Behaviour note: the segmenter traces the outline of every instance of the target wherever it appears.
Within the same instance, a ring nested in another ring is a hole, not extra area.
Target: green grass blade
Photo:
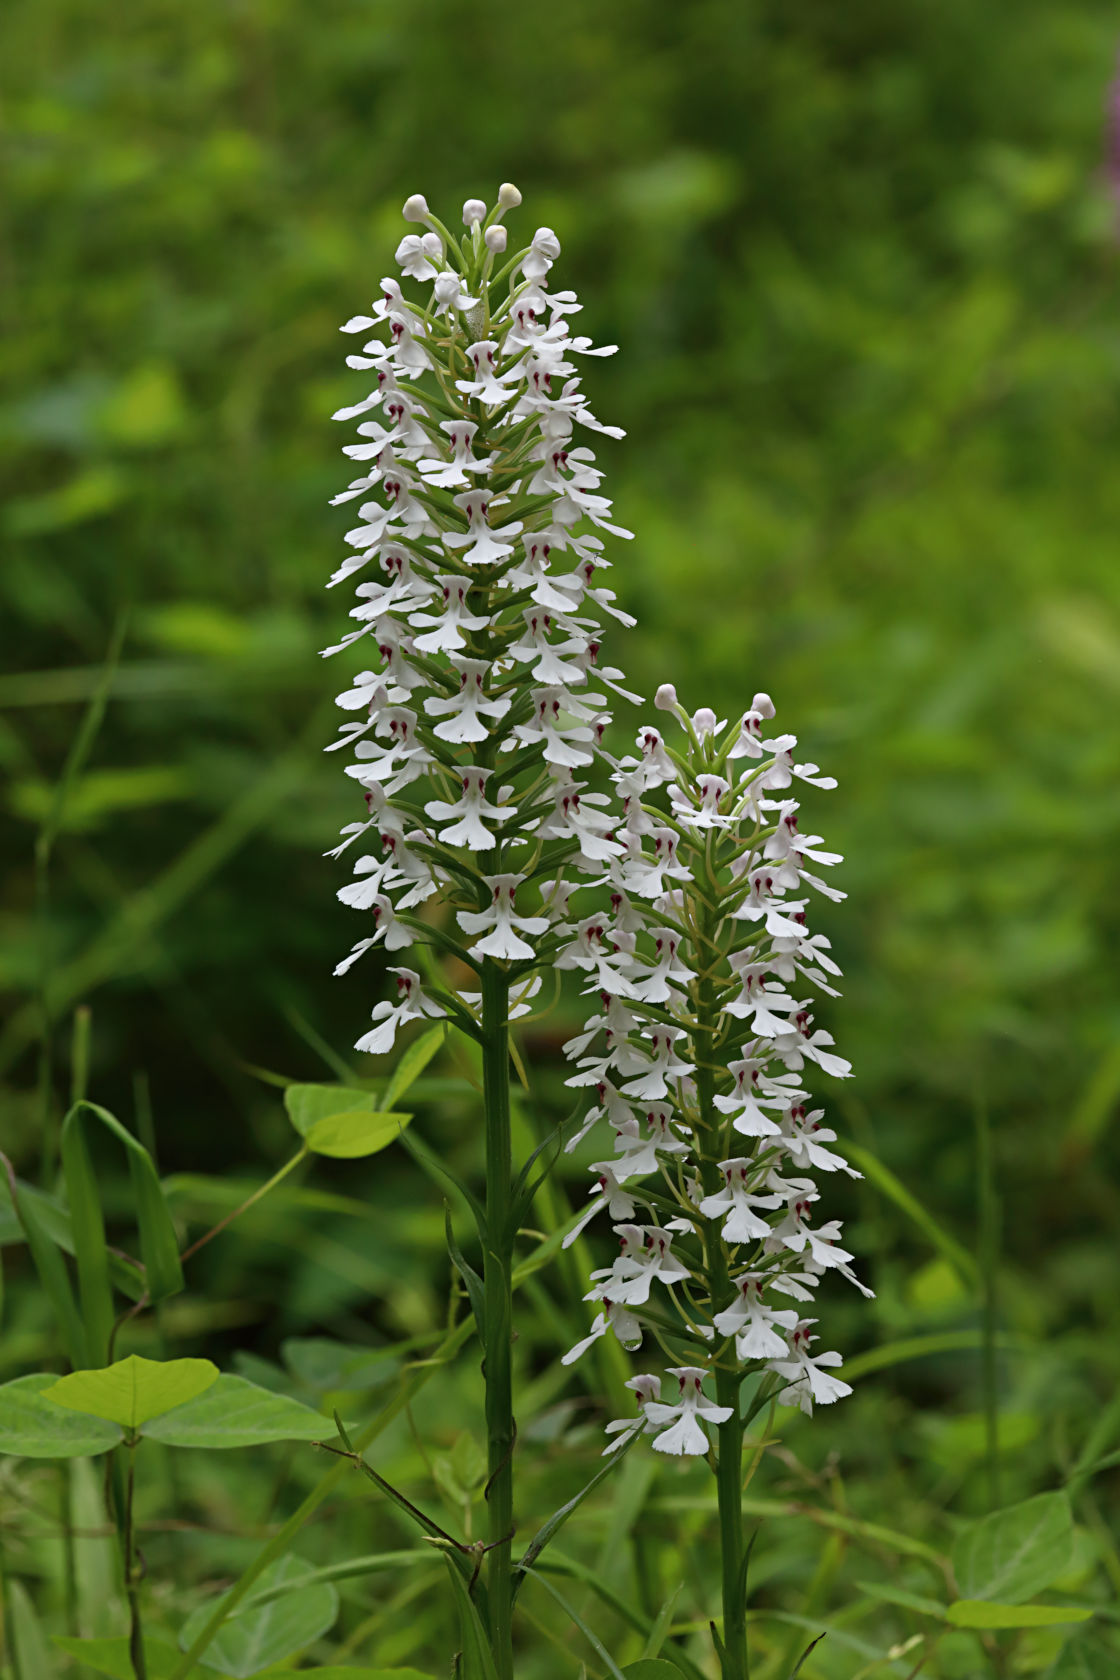
[[[884,1194],[916,1225],[955,1268],[963,1281],[970,1289],[975,1289],[980,1279],[976,1262],[966,1249],[951,1236],[913,1194],[868,1148],[852,1143],[845,1143],[845,1153],[872,1184]]]

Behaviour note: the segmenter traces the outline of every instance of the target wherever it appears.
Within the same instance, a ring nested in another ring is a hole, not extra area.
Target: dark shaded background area
[[[587,378],[595,408],[630,434],[598,451],[632,544],[614,546],[616,589],[641,622],[608,648],[644,693],[671,676],[688,702],[740,709],[760,686],[840,789],[807,797],[806,821],[846,855],[847,902],[824,917],[848,980],[827,1021],[858,1070],[835,1123],[883,1159],[960,1242],[975,1247],[977,1091],[990,1105],[1003,1210],[1003,1321],[1054,1356],[1004,1371],[1008,1407],[1037,1424],[1014,1473],[1033,1492],[1058,1417],[1087,1418],[1115,1379],[1118,1309],[1116,1111],[1120,1093],[1117,848],[1120,825],[1120,503],[1115,213],[1102,172],[1104,110],[1116,49],[1116,8],[1093,0],[1021,0],[1013,14],[964,0],[800,4],[571,0],[563,9],[495,4],[136,0],[111,15],[86,0],[11,0],[3,30],[7,185],[0,215],[5,498],[0,745],[5,902],[0,950],[4,1143],[30,1171],[39,1150],[41,997],[54,1021],[54,1107],[65,1098],[68,1021],[78,1002],[94,1010],[94,1094],[131,1116],[138,1074],[149,1082],[162,1163],[170,1169],[260,1175],[288,1146],[276,1092],[249,1069],[329,1077],[319,1041],[344,1058],[379,994],[376,970],[330,979],[356,928],[332,895],[344,876],[320,855],[353,811],[336,760],[321,758],[344,673],[317,660],[346,607],[322,592],[345,522],[326,502],[347,474],[328,414],[360,389],[336,330],[391,268],[403,197],[418,189],[446,216],[511,177],[526,195],[516,228],[556,227],[590,333],[622,347]],[[890,1202],[869,1193],[849,1210],[881,1291],[875,1309],[836,1308],[845,1349],[974,1320],[922,1233]],[[217,1292],[249,1302],[234,1338],[353,1323],[362,1284],[250,1244],[234,1250]],[[976,1407],[973,1366],[946,1359],[888,1370],[850,1430],[893,1429],[905,1459],[922,1457],[944,1411]],[[404,1324],[423,1320],[441,1234],[412,1168],[386,1156],[366,1176],[389,1255],[405,1195],[417,1273],[395,1257]],[[36,917],[33,852],[121,613],[128,629],[88,759],[59,807],[44,916]],[[471,1160],[470,1111],[435,1103],[431,1133]],[[35,1358],[43,1327],[24,1301],[10,1359]],[[534,1046],[545,1067],[580,1005],[571,998]],[[233,1334],[199,1308],[192,1333]]]

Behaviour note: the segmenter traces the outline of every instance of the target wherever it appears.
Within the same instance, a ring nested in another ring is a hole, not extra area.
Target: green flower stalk
[[[342,330],[372,337],[347,364],[376,376],[369,394],[334,417],[359,420],[359,440],[344,449],[360,474],[334,502],[360,502],[333,585],[355,583],[354,626],[329,653],[369,648],[376,667],[360,670],[337,702],[349,715],[336,744],[366,802],[367,816],[345,828],[336,856],[360,841],[352,879],[338,894],[372,925],[335,972],[341,974],[377,945],[394,954],[424,943],[473,977],[464,985],[420,977],[440,970],[430,963],[395,967],[396,998],[378,1003],[358,1050],[383,1054],[412,1019],[447,1019],[481,1045],[484,1079],[486,1191],[479,1232],[484,1257],[482,1288],[472,1296],[483,1342],[489,1463],[486,1585],[491,1639],[499,1680],[511,1677],[511,1542],[514,1529],[511,1270],[520,1196],[510,1143],[509,1022],[526,1013],[565,938],[566,903],[573,878],[598,875],[622,851],[584,777],[596,758],[622,673],[601,663],[601,617],[632,623],[605,584],[602,532],[630,537],[612,522],[592,450],[574,440],[578,430],[623,435],[597,421],[581,394],[574,357],[611,354],[570,331],[576,294],[546,289],[560,243],[547,227],[509,257],[503,217],[521,195],[506,184],[491,211],[478,199],[464,204],[465,235],[457,240],[416,195],[405,203],[405,218],[426,230],[403,237],[396,255],[404,277],[423,293],[412,301],[388,278],[370,314],[351,318]]]

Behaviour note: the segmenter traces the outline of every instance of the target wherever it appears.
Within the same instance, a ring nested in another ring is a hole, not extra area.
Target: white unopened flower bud
[[[675,711],[678,705],[678,700],[675,687],[668,682],[659,686],[654,697],[654,705],[659,709],[667,711]]]
[[[516,186],[507,182],[501,185],[498,196],[498,206],[504,210],[519,207],[522,201],[522,195]]]
[[[411,222],[423,222],[429,218],[429,209],[425,197],[421,194],[412,194],[405,202],[402,212],[404,219]]]
[[[775,708],[772,700],[769,695],[764,692],[754,694],[751,704],[751,709],[767,719],[775,717]]]
[[[507,232],[505,228],[499,225],[493,225],[485,230],[484,240],[487,247],[493,254],[500,254],[505,251],[507,243]]]
[[[483,201],[471,198],[464,202],[462,215],[464,224],[469,228],[482,221],[486,217],[487,207]]]
[[[451,271],[445,271],[438,274],[435,279],[433,289],[436,300],[443,305],[454,305],[458,300],[461,289],[460,277]]]
[[[717,718],[715,712],[708,708],[701,708],[693,715],[692,726],[697,738],[701,740],[712,732],[717,726]]]
[[[533,251],[551,261],[555,261],[560,254],[561,246],[556,234],[548,227],[537,228],[531,243]]]

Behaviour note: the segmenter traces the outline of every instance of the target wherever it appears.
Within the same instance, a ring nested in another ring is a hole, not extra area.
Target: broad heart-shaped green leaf
[[[218,1380],[218,1368],[206,1359],[183,1359],[159,1362],[133,1355],[105,1368],[72,1372],[44,1391],[45,1397],[61,1406],[120,1424],[124,1429],[135,1430],[149,1420],[193,1399]]]
[[[199,1660],[201,1665],[239,1680],[257,1675],[306,1648],[329,1630],[337,1617],[339,1600],[336,1588],[326,1583],[300,1586],[310,1566],[290,1554],[279,1559],[262,1572],[249,1596],[231,1613]],[[185,1652],[213,1614],[216,1602],[208,1601],[197,1608],[180,1631],[179,1646]]]
[[[346,1111],[325,1116],[315,1121],[306,1132],[306,1145],[315,1153],[329,1157],[347,1159],[365,1157],[381,1151],[395,1141],[412,1118],[412,1114],[388,1111]]]
[[[334,1440],[334,1424],[300,1402],[263,1388],[237,1375],[221,1374],[203,1393],[146,1424],[142,1435],[173,1446],[219,1449],[244,1447],[282,1440]]]
[[[1073,1552],[1074,1538],[1070,1505],[1065,1493],[1056,1492],[1040,1495],[974,1522],[960,1535],[952,1551],[953,1569],[961,1598],[994,1600],[1004,1604],[1021,1604],[1041,1591],[1066,1570]]]
[[[121,1429],[109,1421],[70,1411],[43,1397],[44,1392],[57,1384],[57,1375],[37,1373],[19,1378],[0,1386],[0,1451],[15,1456],[41,1458],[78,1458],[104,1453],[121,1443]]]
[[[985,1600],[960,1600],[948,1605],[947,1620],[957,1627],[979,1629],[1001,1629],[1043,1627],[1088,1620],[1094,1614],[1091,1608],[1029,1604],[1025,1605],[1007,1605]]]
[[[126,1636],[84,1639],[55,1636],[52,1643],[73,1658],[83,1668],[108,1676],[113,1680],[134,1680],[135,1671],[129,1653],[129,1641]],[[145,1633],[143,1642],[149,1680],[168,1680],[181,1658],[174,1645]]]
[[[314,1084],[292,1084],[284,1091],[284,1104],[294,1128],[304,1138],[312,1126],[320,1119],[345,1112],[371,1112],[376,1106],[376,1097],[374,1092],[338,1085]]]

